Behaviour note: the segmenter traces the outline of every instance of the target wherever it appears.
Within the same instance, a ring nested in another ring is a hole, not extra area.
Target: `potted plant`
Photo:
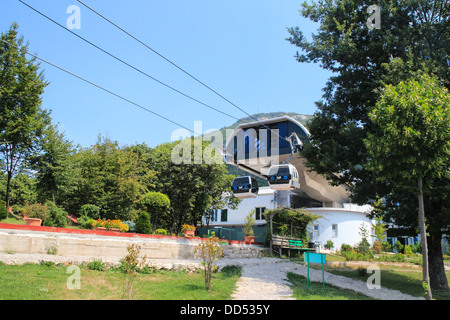
[[[255,239],[253,228],[253,226],[255,223],[255,213],[253,209],[244,219],[244,226],[243,230],[245,242],[249,243],[253,243]]]
[[[40,226],[42,222],[43,221],[49,218],[49,214],[47,212],[47,208],[46,206],[39,203],[38,203],[26,206],[25,211],[24,209],[25,219],[26,225],[35,226]]]
[[[182,231],[185,237],[186,236],[194,236],[195,234],[196,227],[194,226],[188,225],[186,224],[182,226]]]

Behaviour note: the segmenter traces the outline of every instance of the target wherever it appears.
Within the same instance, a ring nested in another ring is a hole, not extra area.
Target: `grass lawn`
[[[0,220],[0,223],[11,224],[20,224],[24,225],[27,223],[23,220],[21,220],[13,218],[6,218],[8,219]]]
[[[99,271],[81,267],[81,289],[67,289],[67,280],[72,274],[67,272],[67,266],[25,264],[23,265],[0,265],[0,300],[85,300],[89,299],[96,300],[112,300],[125,298],[124,291],[125,278],[123,274],[116,270]],[[147,274],[138,274],[134,283],[134,299],[149,300],[229,300],[241,271],[219,272],[213,275],[212,288],[209,292],[205,288],[203,272],[189,273],[182,271],[163,271]]]
[[[326,284],[324,289],[322,283],[316,282],[309,282],[309,290],[307,287],[307,282],[306,278],[300,275],[293,273],[289,272],[287,275],[289,280],[292,284],[293,292],[293,296],[298,300],[372,300],[371,298],[361,294],[351,291],[342,289]]]
[[[422,287],[422,272],[421,268],[417,268],[405,266],[384,265],[378,264],[381,272],[381,286],[400,291],[400,292],[414,296],[424,296],[424,291]],[[344,276],[355,279],[361,280],[365,282],[371,274],[366,274],[360,275],[356,267],[335,267],[327,265],[325,271],[335,274]],[[450,292],[433,292],[433,299],[440,300],[450,300]],[[345,258],[334,254],[327,254],[326,259],[328,261],[345,261]],[[291,258],[291,260],[299,262],[303,261],[303,257],[296,258]],[[314,283],[320,290],[322,287],[321,283]],[[450,272],[446,272],[447,279],[450,279]],[[313,264],[311,268],[321,268]],[[306,279],[303,277],[305,283],[304,288],[306,291]],[[308,294],[305,298],[302,299],[308,299]],[[312,298],[316,300],[321,298]],[[301,299],[300,295],[298,299]]]
[[[424,296],[424,291],[422,287],[422,271],[417,269],[413,270],[385,270],[381,269],[380,285],[384,287],[400,291],[400,292],[414,296]],[[353,269],[348,271],[340,270],[327,270],[331,273],[365,281],[366,281],[370,274],[360,276],[358,270]],[[433,295],[433,299],[440,300],[450,300],[450,293],[440,292],[435,292]],[[446,272],[447,279],[450,279],[450,272]]]

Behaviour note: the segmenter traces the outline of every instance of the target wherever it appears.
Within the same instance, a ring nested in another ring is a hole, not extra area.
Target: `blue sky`
[[[297,48],[285,40],[289,35],[286,28],[298,26],[308,35],[312,34],[317,26],[299,15],[301,1],[285,0],[133,0],[129,1],[103,0],[83,0],[83,1],[204,82],[250,114],[281,111],[313,114],[316,110],[314,103],[321,98],[323,88],[330,75],[316,64],[300,64],[294,58]],[[6,32],[13,21],[19,24],[19,31],[29,43],[31,52],[193,130],[195,121],[202,121],[202,131],[232,124],[235,120],[183,97],[113,59],[44,18],[16,0],[2,0],[0,15],[0,31]],[[171,135],[178,127],[43,63],[46,80],[50,82],[43,97],[43,107],[52,110],[52,118],[71,141],[84,147],[94,144],[99,134],[118,141],[121,145],[145,142],[152,147],[171,140]],[[109,24],[74,0],[23,0],[65,26],[69,15],[66,9],[71,5],[78,5],[81,10],[81,29],[73,31],[149,74],[187,94],[237,118],[246,117],[244,113],[229,104]]]

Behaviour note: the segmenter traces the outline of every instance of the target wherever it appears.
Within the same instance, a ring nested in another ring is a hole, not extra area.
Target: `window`
[[[221,212],[221,222],[227,222],[228,210],[226,209],[222,209]]]
[[[338,236],[338,225],[336,224],[332,224],[332,237],[337,238]]]
[[[318,226],[317,224],[313,226],[313,237],[314,239],[318,239],[319,235],[319,224]]]
[[[212,214],[211,215],[211,222],[216,222],[217,220],[217,210],[213,210]]]
[[[264,220],[264,216],[263,213],[265,212],[266,208],[264,207],[258,207],[256,208],[255,209],[255,220]]]

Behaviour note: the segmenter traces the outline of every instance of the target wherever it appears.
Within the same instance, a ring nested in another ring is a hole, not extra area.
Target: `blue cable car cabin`
[[[299,175],[296,167],[291,164],[281,164],[277,165],[272,165],[269,170],[267,178],[269,185],[272,189],[279,190],[294,190],[300,188]]]
[[[257,196],[259,188],[257,180],[255,178],[248,176],[243,176],[241,177],[237,177],[233,179],[232,184],[232,191],[234,196],[238,198],[254,198]]]

